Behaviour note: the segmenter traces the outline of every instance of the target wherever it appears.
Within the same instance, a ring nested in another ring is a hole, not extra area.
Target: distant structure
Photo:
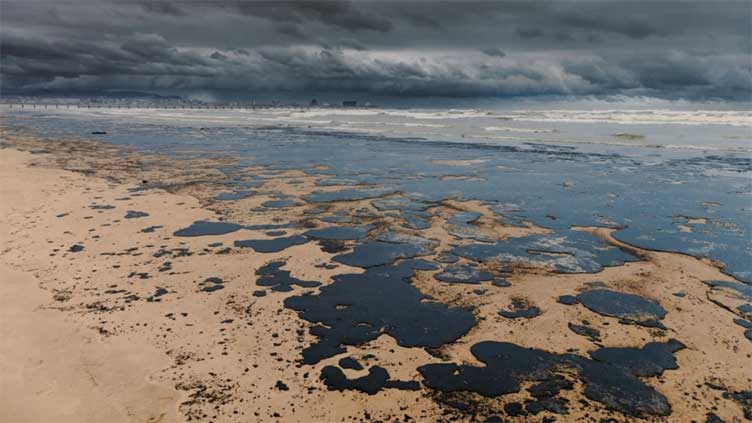
[[[123,91],[98,92],[93,95],[76,96],[72,95],[55,95],[55,93],[31,94],[27,95],[14,93],[9,94],[4,92],[0,95],[0,106],[23,109],[50,108],[119,109],[135,108],[140,109],[255,109],[278,108],[327,108],[334,107],[357,108],[368,108],[377,107],[369,102],[360,102],[353,100],[342,101],[340,106],[336,103],[331,103],[313,98],[309,103],[285,102],[274,100],[270,102],[257,102],[256,100],[240,102],[211,102],[195,99],[184,98],[177,96],[164,96],[147,92]]]

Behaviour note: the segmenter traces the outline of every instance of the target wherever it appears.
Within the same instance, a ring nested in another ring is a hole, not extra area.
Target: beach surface
[[[377,192],[368,197],[341,195],[352,187],[321,184],[322,176],[295,169],[243,168],[252,177],[266,176],[253,195],[216,200],[222,168],[232,164],[231,158],[190,158],[176,164],[168,158],[85,139],[45,139],[5,129],[0,150],[0,239],[0,338],[1,393],[0,420],[8,422],[67,421],[89,422],[246,421],[480,421],[497,416],[505,421],[716,421],[739,422],[752,418],[752,345],[743,325],[749,288],[712,260],[684,254],[646,250],[615,239],[610,228],[576,227],[571,230],[604,244],[597,248],[626,256],[592,271],[569,271],[578,253],[542,253],[548,258],[499,267],[493,260],[471,260],[479,247],[552,234],[552,230],[529,222],[513,225],[499,221],[499,212],[481,201],[454,199],[431,204],[419,212],[426,223],[405,228],[398,216],[373,201],[396,199],[394,192]],[[327,196],[325,211],[348,224],[316,218],[323,206],[312,195]],[[542,368],[530,369],[513,358],[537,356]],[[382,263],[377,260],[384,244],[401,246]],[[366,234],[373,250],[352,254]],[[502,354],[510,370],[501,369],[487,355]],[[361,282],[366,299],[345,288]],[[704,224],[695,218],[679,230],[690,231]],[[469,165],[459,159],[444,163],[452,169]],[[611,306],[638,303],[625,313]],[[360,230],[313,231],[366,225]],[[487,392],[489,386],[509,386],[504,392]],[[450,174],[448,183],[474,176]],[[467,222],[454,216],[464,212],[473,215]],[[212,227],[195,226],[196,222],[216,222]],[[392,282],[401,271],[409,276]],[[342,330],[341,321],[354,322]]]

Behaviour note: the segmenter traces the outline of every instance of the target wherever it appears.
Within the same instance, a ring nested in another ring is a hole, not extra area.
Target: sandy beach
[[[99,0],[0,0],[0,423],[752,423],[752,9],[750,1],[518,0],[365,1],[345,0]]]
[[[644,250],[616,240],[606,228],[577,228],[639,258],[595,273],[558,273],[534,263],[505,270],[507,285],[443,283],[434,278],[442,269],[417,269],[409,284],[423,296],[416,305],[430,301],[470,313],[477,323],[453,341],[434,348],[400,345],[400,335],[389,325],[367,342],[343,343],[339,352],[305,363],[305,350],[318,341],[314,325],[290,299],[320,292],[342,281],[343,275],[368,275],[371,270],[331,260],[354,246],[351,240],[327,243],[302,234],[309,230],[336,226],[309,216],[312,209],[325,207],[328,213],[364,217],[357,223],[431,240],[430,251],[420,258],[433,259],[452,248],[473,243],[451,229],[451,216],[462,211],[481,215],[470,224],[475,239],[510,240],[551,232],[530,222],[522,226],[501,224],[495,212],[479,201],[446,201],[428,209],[430,226],[420,229],[398,229],[396,217],[372,205],[372,199],[329,201],[326,205],[303,203],[252,214],[245,212],[281,197],[256,195],[231,201],[215,200],[221,167],[230,164],[226,158],[188,159],[176,166],[165,158],[83,139],[39,139],[17,131],[4,130],[0,154],[0,238],[3,242],[0,257],[0,365],[3,376],[0,392],[0,420],[7,422],[153,422],[186,421],[242,422],[425,421],[482,421],[498,414],[506,421],[657,421],[666,422],[745,421],[752,414],[750,400],[740,395],[752,386],[752,344],[735,321],[737,306],[745,301],[737,290],[703,281],[739,283],[711,261],[680,254]],[[523,378],[519,392],[494,397],[466,390],[441,390],[424,366],[450,362],[470,367],[485,366],[470,350],[476,343],[502,341],[544,352],[560,366],[592,366],[588,354],[601,348],[640,348],[649,343],[679,345],[657,372],[645,371],[638,381],[667,398],[669,412],[654,404],[635,406],[635,416],[584,393],[594,382],[581,370],[560,370],[572,385],[556,396],[567,405],[566,415],[546,409],[515,414],[509,403],[528,404],[536,400],[528,391],[537,381]],[[658,322],[638,316],[620,319],[584,306],[586,293],[596,289],[616,291],[659,303],[666,313]],[[282,171],[259,167],[244,170],[255,176],[267,175],[263,190],[300,198],[315,191],[339,192],[345,187],[316,185],[322,177],[292,169]],[[175,236],[198,221],[232,222],[244,228],[217,235]],[[377,366],[388,371],[388,382],[365,379],[349,389],[321,377],[337,364],[349,382],[366,376]],[[243,240],[272,240],[291,237],[289,248],[242,248]],[[281,263],[288,276],[273,273],[271,286],[262,284],[269,263]],[[493,264],[483,262],[480,270],[494,272]],[[579,303],[567,305],[565,297],[577,297]]]

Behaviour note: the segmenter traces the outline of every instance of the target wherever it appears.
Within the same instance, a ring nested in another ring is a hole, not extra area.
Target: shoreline
[[[289,221],[307,223],[303,209],[268,211],[251,216],[245,211],[274,198],[269,195],[232,202],[214,202],[215,185],[188,184],[180,176],[202,174],[209,181],[220,176],[212,170],[228,161],[219,158],[186,162],[182,174],[171,173],[168,162],[104,145],[73,141],[63,150],[35,150],[41,143],[32,139],[14,141],[38,154],[25,153],[11,148],[0,149],[4,181],[2,223],[3,252],[0,257],[4,278],[8,267],[24,270],[25,292],[45,308],[39,310],[30,302],[18,303],[18,318],[48,321],[57,313],[66,317],[64,329],[97,340],[91,345],[79,346],[84,361],[111,354],[106,348],[136,349],[135,364],[112,357],[102,371],[106,378],[123,372],[136,380],[152,378],[147,390],[113,392],[111,400],[123,404],[132,393],[138,410],[128,409],[124,421],[214,420],[219,421],[330,421],[367,414],[384,420],[408,414],[420,422],[442,416],[448,408],[424,387],[416,391],[385,389],[372,396],[357,391],[331,392],[319,379],[320,370],[347,355],[337,355],[310,367],[298,364],[300,350],[314,341],[309,324],[282,303],[286,297],[318,289],[295,286],[289,294],[270,291],[257,298],[254,273],[267,263],[282,259],[293,277],[329,285],[335,275],[360,273],[364,270],[340,264],[335,268],[326,267],[332,256],[312,241],[267,255],[233,247],[229,254],[219,252],[252,234],[259,239],[272,239],[263,231],[242,230],[224,235],[180,238],[171,235],[196,221],[225,219],[249,225]],[[719,383],[729,392],[742,390],[752,382],[752,371],[744,367],[752,355],[752,343],[746,341],[726,311],[711,301],[732,301],[707,287],[701,280],[735,281],[712,265],[689,256],[633,248],[648,259],[607,268],[596,274],[554,274],[537,269],[518,269],[510,277],[513,286],[476,295],[477,285],[437,284],[431,273],[419,272],[412,282],[420,291],[447,305],[472,307],[480,322],[459,340],[430,355],[425,349],[401,347],[385,334],[363,346],[347,346],[347,353],[369,364],[384,366],[395,380],[422,380],[416,366],[449,360],[480,364],[468,351],[473,343],[498,338],[503,331],[506,341],[563,354],[573,348],[581,355],[593,350],[595,344],[566,330],[566,322],[585,319],[602,331],[601,345],[632,346],[676,337],[688,346],[676,354],[680,369],[666,371],[660,379],[645,379],[667,397],[674,411],[665,421],[703,420],[710,411],[729,421],[742,420],[742,408],[708,384]],[[659,301],[669,311],[664,323],[672,330],[666,334],[643,326],[610,324],[609,318],[555,305],[558,296],[575,294],[593,280]],[[264,181],[270,191],[301,193],[314,187],[313,177],[291,170]],[[507,321],[495,312],[516,297],[523,297],[546,311],[537,319]],[[451,206],[488,214],[481,204],[441,204],[425,233],[444,245],[450,241],[441,227]],[[564,419],[613,416],[605,407],[577,407],[578,396],[570,392],[570,414]],[[497,227],[482,218],[478,226],[500,237],[518,237],[541,229]],[[140,401],[149,389],[156,389],[171,400],[156,404]],[[364,201],[329,204],[330,208],[345,210],[366,206]],[[204,291],[210,278],[222,278],[223,289]],[[493,409],[495,402],[473,397],[482,409]],[[42,348],[42,360],[60,361],[49,349]],[[149,214],[139,218],[125,218],[129,210]],[[365,376],[367,371],[347,370],[348,377]],[[14,304],[11,298],[3,285],[3,304]],[[172,191],[139,187],[155,183]],[[289,235],[299,234],[303,226],[287,230]],[[84,246],[82,252],[67,251],[74,245]],[[41,285],[36,295],[27,285]],[[52,339],[36,341],[47,348]],[[88,406],[100,406],[103,402],[88,401]],[[457,413],[459,420],[468,420],[470,416]],[[97,388],[104,393],[111,383]],[[39,330],[31,325],[25,334]],[[269,170],[253,169],[259,175]],[[46,400],[55,403],[64,397]]]

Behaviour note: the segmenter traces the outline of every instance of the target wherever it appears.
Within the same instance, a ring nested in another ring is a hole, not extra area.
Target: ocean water
[[[327,174],[343,185],[353,185],[341,194],[342,198],[369,198],[392,192],[402,194],[403,202],[398,208],[414,217],[413,225],[421,225],[421,206],[448,198],[481,200],[493,207],[509,225],[528,221],[553,230],[551,236],[491,244],[479,242],[479,247],[457,252],[475,258],[523,256],[532,248],[571,254],[573,262],[556,264],[563,272],[589,272],[630,259],[600,252],[601,244],[571,227],[576,226],[600,226],[616,228],[615,237],[640,247],[712,258],[725,265],[724,272],[750,284],[752,278],[752,113],[745,111],[692,111],[642,110],[636,111],[534,110],[522,111],[343,109],[188,110],[98,109],[22,109],[1,107],[4,125],[23,127],[45,136],[76,135],[180,157],[221,154],[237,159],[237,165],[225,169],[230,189],[234,179],[244,179],[243,167],[261,165],[276,169],[300,168],[312,174]],[[301,200],[313,203],[338,199],[315,193]],[[704,224],[693,223],[692,217],[708,219]],[[106,131],[107,135],[91,135],[91,131]],[[692,232],[681,231],[682,226],[692,227]],[[367,189],[356,185],[362,183],[371,184]]]

